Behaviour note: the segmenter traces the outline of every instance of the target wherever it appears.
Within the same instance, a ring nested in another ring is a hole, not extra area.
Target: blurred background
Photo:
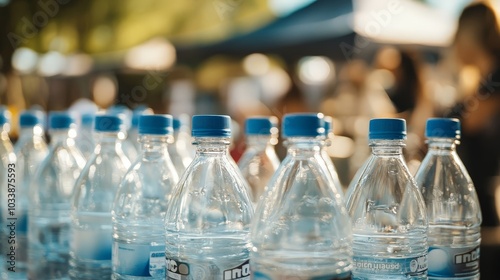
[[[245,148],[242,125],[246,117],[257,115],[274,115],[280,118],[286,113],[319,111],[334,118],[335,138],[329,152],[337,167],[342,182],[345,187],[370,152],[367,145],[368,120],[375,117],[400,117],[407,120],[409,132],[405,154],[411,170],[415,171],[426,152],[424,133],[426,119],[430,117],[459,117],[463,128],[460,154],[474,181],[482,206],[484,231],[482,255],[498,256],[500,203],[500,73],[500,40],[498,15],[500,0],[482,1],[460,0],[169,0],[122,0],[118,1],[80,0],[0,0],[0,102],[13,113],[12,139],[17,137],[17,116],[23,109],[39,109],[45,111],[70,109],[78,113],[93,112],[119,104],[133,109],[140,105],[152,108],[155,113],[168,113],[178,117],[196,114],[229,114],[236,123],[232,156],[237,160]],[[279,155],[284,156],[283,147],[278,146]]]

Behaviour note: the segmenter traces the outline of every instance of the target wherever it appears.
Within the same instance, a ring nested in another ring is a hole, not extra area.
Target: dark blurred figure
[[[393,77],[393,81],[384,85],[385,90],[395,109],[395,117],[404,118],[408,124],[408,137],[406,153],[406,157],[411,164],[410,168],[413,173],[420,163],[424,154],[422,151],[425,146],[423,137],[426,120],[434,115],[433,103],[426,96],[422,79],[423,65],[418,52],[409,50],[403,50],[392,47],[386,47],[379,50],[376,57],[375,64],[375,68],[389,71]]]
[[[493,186],[493,178],[499,173],[500,145],[500,34],[494,12],[490,7],[482,3],[478,3],[469,6],[464,9],[459,19],[457,31],[454,44],[458,59],[464,65],[476,67],[481,76],[481,81],[474,93],[469,95],[452,109],[450,117],[460,117],[462,124],[462,139],[458,151],[474,182],[480,202],[483,218],[483,226],[496,226],[500,224],[495,206],[495,200]]]
[[[380,49],[376,56],[375,67],[379,69],[384,69],[390,71],[394,77],[394,81],[386,90],[386,91],[394,106],[398,114],[402,114],[409,115],[416,106],[418,96],[421,94],[422,88],[420,77],[416,60],[411,56],[409,52],[403,50],[399,50],[392,47],[387,47]]]

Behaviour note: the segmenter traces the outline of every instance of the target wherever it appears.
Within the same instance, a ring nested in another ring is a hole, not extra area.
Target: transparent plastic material
[[[166,243],[167,279],[189,279],[206,280],[243,279],[250,275],[249,258],[250,243],[249,230],[251,220],[253,216],[253,206],[241,174],[235,165],[231,164],[228,158],[229,137],[198,137],[193,141],[196,148],[196,156],[174,191],[166,216]],[[234,279],[232,275],[241,275]]]
[[[137,137],[130,137],[130,134],[124,133],[120,133],[119,136],[122,140],[122,148],[124,153],[131,162],[135,161],[139,153],[138,149],[136,147]],[[134,133],[136,132],[131,132]]]
[[[274,173],[278,168],[280,161],[276,154],[273,144],[276,144],[277,140],[276,137],[269,135],[251,135],[247,137],[247,147],[238,163],[238,167],[251,188],[253,201],[256,205]]]
[[[137,127],[133,127],[132,124],[133,112],[129,108],[124,105],[112,105],[107,111],[109,114],[117,116],[121,119],[123,124],[124,130],[119,133],[118,137],[121,141],[121,147],[123,151],[126,156],[131,162],[135,161],[137,157],[139,152],[137,148],[138,144],[137,131]],[[132,135],[129,133],[132,132]]]
[[[16,159],[13,147],[8,134],[8,124],[5,124],[0,127],[0,158],[1,162],[0,173],[0,197],[1,201],[0,206],[0,227],[1,225],[0,234],[0,262],[1,260],[0,269],[0,278],[5,280],[8,276],[4,274],[4,270],[11,266],[8,262],[10,258],[7,254],[11,253],[10,250],[6,251],[5,244],[9,244],[7,239],[10,235],[5,230],[9,222],[8,218],[9,216],[9,199],[12,199],[12,195],[15,188],[17,179],[16,168]]]
[[[44,131],[41,125],[34,125],[36,126],[24,127],[21,130],[19,141],[14,145],[14,150],[16,157],[15,173],[16,178],[15,193],[15,212],[14,216],[15,220],[15,245],[15,272],[10,271],[6,271],[7,279],[26,279],[27,275],[27,246],[28,248],[27,239],[28,217],[29,204],[30,184],[35,174],[36,170],[47,155],[48,151],[47,145],[43,137]],[[11,244],[6,242],[0,245],[4,246],[4,250],[11,251]],[[4,226],[5,234],[10,235],[10,229]],[[5,263],[6,269],[10,265]],[[3,202],[1,205],[5,205]]]
[[[342,184],[340,182],[338,174],[336,169],[330,156],[329,156],[327,151],[328,147],[332,145],[332,141],[333,135],[332,133],[328,133],[325,139],[324,145],[322,146],[321,151],[321,156],[325,162],[334,182],[334,186],[338,189],[339,194],[343,197],[344,197],[344,192],[342,188]]]
[[[89,123],[83,123],[80,125],[76,139],[76,144],[78,148],[86,160],[88,160],[93,153],[95,147],[94,134],[92,126],[92,122],[87,122]]]
[[[429,150],[418,171],[415,178],[424,198],[426,205],[429,224],[428,238],[429,250],[429,279],[479,279],[479,246],[481,241],[480,228],[482,220],[480,207],[474,186],[463,164],[455,150],[456,140],[452,138],[430,138],[428,142]]]
[[[352,267],[352,251],[351,246],[352,240],[350,220],[342,198],[321,156],[321,149],[324,141],[320,138],[293,137],[287,140],[288,153],[269,184],[270,189],[259,202],[251,232],[253,246],[251,256],[253,279],[268,279],[272,280],[285,279],[350,279]]]
[[[107,279],[111,278],[112,230],[111,208],[119,184],[131,163],[121,149],[121,141],[118,137],[119,132],[98,132],[97,137],[97,143],[94,153],[88,161],[75,184],[75,190],[72,201],[70,251],[70,262],[69,274],[72,279]]]
[[[28,235],[28,275],[30,279],[63,279],[68,277],[69,243],[69,236],[71,201],[74,185],[81,171],[85,165],[85,160],[80,152],[76,147],[74,139],[76,133],[74,129],[59,129],[51,131],[51,143],[48,156],[43,160],[38,169],[31,184]]]
[[[112,216],[113,220],[113,279],[165,279],[165,236],[164,221],[166,210],[170,200],[172,190],[178,181],[178,176],[169,156],[167,149],[168,136],[156,135],[141,135],[139,139],[142,147],[137,160],[128,171],[120,185],[113,206]]]
[[[415,182],[408,169],[402,155],[403,140],[370,140],[372,155],[365,164],[365,168],[359,177],[359,181],[353,187],[347,200],[347,206],[353,226],[354,279],[427,279],[427,222],[424,202]]]
[[[182,131],[178,130],[174,130],[174,143],[168,145],[168,151],[178,175],[181,176],[192,161],[192,158],[190,154],[189,148],[186,142],[186,137],[182,137]]]

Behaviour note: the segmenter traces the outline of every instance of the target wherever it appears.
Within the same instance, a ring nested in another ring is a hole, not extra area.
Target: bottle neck
[[[388,140],[384,139],[382,140],[376,139],[378,140],[371,140],[369,141],[369,145],[372,149],[372,154],[376,156],[400,156],[402,155],[405,144],[404,140]]]
[[[253,148],[257,149],[262,150],[266,149],[268,146],[272,146],[276,144],[277,140],[276,138],[270,135],[248,135],[246,138],[246,142],[247,146]]]
[[[87,132],[92,132],[93,134],[93,128],[92,124],[88,125],[86,124],[82,125],[84,124],[81,125],[79,130]]]
[[[144,134],[140,134],[139,137],[139,142],[141,146],[141,150],[145,153],[162,153],[168,148],[168,144],[173,142],[172,141],[172,136],[168,135],[162,135]]]
[[[120,135],[121,132],[101,132],[97,131],[96,133],[97,137],[97,143],[102,147],[107,147],[111,146],[113,147],[122,142]]]
[[[196,148],[196,155],[213,156],[227,156],[230,143],[230,137],[195,137],[193,143]]]
[[[328,147],[332,145],[332,142],[334,137],[334,133],[332,132],[328,132],[325,137],[325,147]]]
[[[453,138],[428,138],[427,142],[430,151],[444,151],[453,152],[456,150],[456,146],[460,143],[457,139]]]
[[[69,142],[74,143],[74,139],[76,136],[76,131],[73,129],[55,129],[50,131],[51,141],[51,145],[53,146],[57,144],[64,143],[68,143],[68,140],[72,140]]]
[[[311,154],[320,153],[325,144],[324,137],[289,137],[285,142],[285,146],[286,144],[288,150],[288,154],[294,156],[306,154]]]
[[[31,127],[22,127],[20,131],[20,138],[27,138],[42,137],[44,133],[44,131],[42,127],[38,125]]]

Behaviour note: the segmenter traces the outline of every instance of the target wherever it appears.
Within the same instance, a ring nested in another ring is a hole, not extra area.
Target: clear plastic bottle
[[[252,243],[251,262],[253,280],[270,280],[293,279],[301,280],[324,279],[350,279],[352,267],[352,240],[350,220],[344,203],[321,155],[321,150],[324,143],[324,122],[322,114],[288,114],[283,119],[282,132],[287,148],[287,155],[272,178],[269,184],[270,188],[259,202],[251,230]]]
[[[140,148],[139,139],[138,127],[139,121],[139,117],[141,114],[135,111],[134,110],[132,117],[131,126],[127,134],[127,138],[130,143],[134,145],[135,148],[139,155]]]
[[[5,279],[8,277],[4,273],[4,269],[11,266],[11,256],[7,256],[5,255],[11,252],[5,250],[5,244],[8,244],[8,235],[5,234],[5,229],[9,223],[9,203],[9,199],[13,199],[13,191],[15,191],[16,181],[16,160],[12,143],[9,137],[10,125],[10,121],[11,113],[5,108],[0,108],[0,158],[1,162],[0,173],[0,229],[0,279]]]
[[[15,172],[16,176],[15,195],[15,211],[14,215],[15,221],[15,248],[11,251],[11,244],[7,243],[2,244],[7,252],[15,251],[15,272],[10,271],[6,271],[7,279],[27,279],[27,236],[28,220],[30,185],[36,170],[47,155],[48,151],[47,145],[43,137],[44,133],[42,123],[44,119],[44,115],[39,112],[33,111],[24,111],[20,116],[19,122],[21,127],[20,136],[14,147],[14,151],[16,155],[16,161]],[[10,229],[6,227],[4,229],[6,234],[10,235]],[[10,266],[6,263],[6,267]]]
[[[88,113],[84,113],[86,114],[82,114],[81,119],[80,126],[79,126],[76,140],[76,144],[78,148],[87,161],[94,152],[95,144],[93,132],[94,114]]]
[[[178,181],[178,176],[168,153],[167,146],[172,137],[172,117],[168,115],[144,115],[139,118],[138,130],[140,142],[142,146],[137,160],[131,167],[124,177],[120,185],[114,201],[112,213],[113,225],[113,252],[112,256],[113,268],[113,279],[165,279],[165,237],[164,220],[166,211],[173,189]]]
[[[429,261],[429,279],[479,279],[479,247],[481,240],[480,226],[482,221],[481,211],[474,185],[456,151],[456,147],[459,143],[460,133],[460,121],[456,119],[428,119],[426,129],[426,134],[429,149],[415,177],[417,184],[421,191],[427,208],[427,215],[429,223],[428,239],[429,249],[428,257]]]
[[[121,146],[121,139],[117,136],[124,130],[122,119],[112,115],[96,115],[95,120],[95,129],[97,136],[97,144],[93,154],[88,161],[76,182],[72,202],[70,237],[70,261],[69,274],[72,279],[110,279],[112,272],[111,258],[112,252],[112,228],[111,209],[118,186],[130,165],[130,161],[123,152]]]
[[[325,143],[322,148],[321,153],[322,157],[326,163],[329,171],[334,181],[334,185],[338,188],[339,194],[344,198],[344,192],[342,188],[342,184],[340,182],[337,171],[327,151],[328,147],[332,145],[333,133],[333,118],[326,116],[324,119],[325,139]]]
[[[128,135],[127,137],[128,141],[133,144],[135,148],[138,153],[140,152],[141,145],[139,142],[139,134],[138,130],[139,120],[140,116],[145,115],[149,115],[153,114],[153,110],[150,108],[141,105],[134,109],[132,115],[131,127],[128,131]]]
[[[225,280],[236,279],[247,279],[250,275],[249,256],[250,244],[249,229],[253,213],[253,206],[242,176],[237,167],[230,163],[227,152],[230,141],[230,117],[221,115],[197,115],[192,118],[192,134],[196,148],[196,155],[192,163],[185,172],[174,191],[167,212],[165,221],[166,229],[166,241],[167,279]]]
[[[276,117],[251,117],[246,120],[245,129],[247,147],[238,163],[238,165],[244,177],[250,186],[252,193],[253,201],[256,205],[274,173],[278,168],[280,161],[276,154],[274,147],[277,143],[278,128],[276,126],[278,121]]]
[[[173,121],[174,137],[174,143],[168,146],[168,150],[171,157],[173,163],[179,176],[182,176],[183,173],[192,161],[188,148],[187,144],[184,139],[181,135],[182,124],[180,119],[174,117]]]
[[[371,119],[369,133],[369,143],[372,149],[372,154],[365,168],[347,199],[347,206],[353,226],[354,279],[427,279],[427,221],[424,201],[405,163],[402,153],[406,136],[406,122],[402,119]]]
[[[68,279],[69,244],[69,236],[71,201],[71,197],[75,183],[81,171],[85,165],[85,159],[75,145],[76,132],[74,119],[66,112],[50,112],[49,117],[49,131],[51,138],[51,142],[48,155],[41,163],[35,174],[30,187],[30,201],[28,235],[28,279]]]
[[[107,110],[109,114],[117,116],[122,119],[124,129],[122,131],[118,136],[122,141],[121,143],[122,149],[128,159],[132,162],[137,158],[138,152],[137,147],[136,149],[137,140],[134,136],[130,137],[130,131],[133,129],[135,130],[136,128],[132,128],[133,112],[129,108],[124,105],[114,105]],[[134,132],[131,133],[134,134]]]

